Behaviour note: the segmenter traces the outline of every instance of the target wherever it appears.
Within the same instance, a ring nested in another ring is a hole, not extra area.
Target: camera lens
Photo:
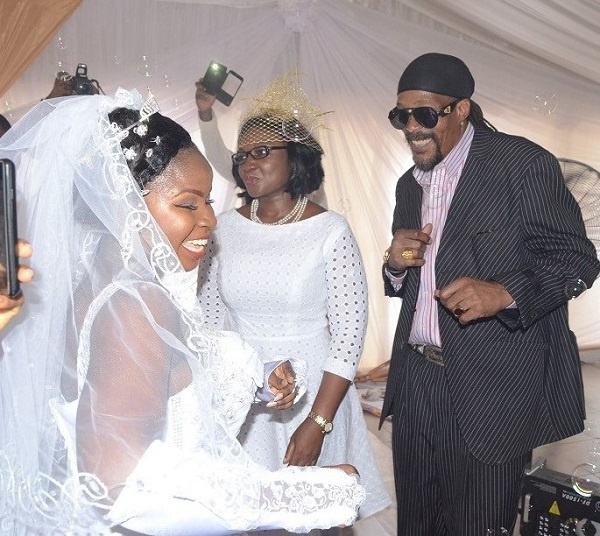
[[[93,88],[91,83],[88,78],[75,77],[74,84],[73,88],[76,94],[81,95],[90,95],[94,94]]]

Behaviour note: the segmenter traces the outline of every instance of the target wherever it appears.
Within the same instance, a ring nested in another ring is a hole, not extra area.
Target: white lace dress
[[[367,319],[367,288],[360,252],[346,220],[336,213],[328,211],[297,223],[275,226],[257,224],[232,210],[220,215],[214,237],[213,254],[200,269],[200,301],[206,316],[215,326],[237,332],[256,349],[261,359],[270,360],[285,357],[304,359],[308,367],[308,389],[305,397],[290,410],[278,411],[258,406],[252,408],[238,438],[246,450],[256,462],[272,470],[283,468],[282,460],[291,435],[306,418],[318,391],[324,370],[353,381],[362,349]],[[367,494],[358,516],[365,517],[386,507],[390,501],[375,464],[359,399],[355,388],[352,384],[335,417],[333,431],[326,436],[318,463],[323,466],[349,462],[357,467]]]

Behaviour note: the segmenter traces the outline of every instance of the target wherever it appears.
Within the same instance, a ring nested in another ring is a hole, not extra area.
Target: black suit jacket
[[[515,300],[517,308],[504,310],[498,316],[462,326],[449,311],[438,305],[440,328],[446,376],[454,412],[465,441],[474,456],[485,463],[501,463],[539,446],[581,432],[585,415],[580,363],[575,337],[568,327],[567,304],[580,280],[590,287],[600,269],[594,247],[586,237],[580,209],[565,186],[557,160],[548,152],[526,139],[476,128],[473,141],[448,214],[436,260],[436,283],[438,289],[463,276],[501,282]],[[384,276],[386,294],[403,300],[394,341],[382,418],[402,408],[393,402],[403,388],[408,341],[419,286],[420,268],[409,268],[400,291],[396,293]],[[401,228],[421,229],[426,222],[421,222],[421,188],[414,179],[411,169],[398,180],[392,233]]]

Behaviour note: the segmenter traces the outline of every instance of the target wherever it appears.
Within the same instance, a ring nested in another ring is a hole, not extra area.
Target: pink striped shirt
[[[448,211],[469,151],[474,134],[474,127],[469,123],[459,142],[442,161],[430,171],[423,171],[416,168],[413,173],[415,179],[423,189],[421,216],[422,227],[429,223],[433,225],[431,237],[432,243],[426,247],[424,255],[425,264],[421,269],[420,285],[413,322],[409,339],[409,343],[418,344],[426,344],[441,347],[441,341],[437,311],[437,301],[433,295],[436,288],[435,273],[435,261]],[[399,288],[404,278],[402,275],[400,278],[389,277],[395,289]]]

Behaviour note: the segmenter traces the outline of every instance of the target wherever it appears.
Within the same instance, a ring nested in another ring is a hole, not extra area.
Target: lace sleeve
[[[202,452],[184,453],[158,441],[152,444],[128,480],[125,488],[108,514],[112,524],[149,535],[175,533],[183,535],[196,533],[219,535],[248,530],[282,528],[296,532],[341,525],[351,525],[356,518],[359,505],[364,501],[365,493],[356,476],[351,476],[338,469],[328,469],[315,467],[303,468],[293,467],[270,473],[253,465],[233,465]]]
[[[327,308],[331,337],[329,356],[324,366],[325,370],[351,381],[354,377],[362,351],[367,322],[367,284],[360,252],[355,239],[348,225],[344,220],[339,232],[332,235],[326,245],[325,255],[326,267]]]

